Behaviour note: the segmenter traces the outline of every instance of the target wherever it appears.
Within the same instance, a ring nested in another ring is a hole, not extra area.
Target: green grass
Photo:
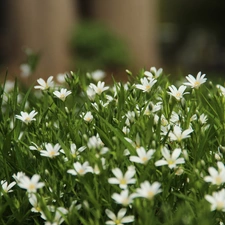
[[[126,216],[134,216],[134,221],[128,224],[143,225],[215,225],[225,221],[225,197],[219,197],[223,204],[220,208],[213,210],[210,203],[204,197],[224,189],[225,180],[220,182],[216,185],[203,179],[209,175],[208,167],[213,167],[218,171],[217,162],[224,162],[225,130],[225,97],[217,87],[208,80],[197,89],[189,87],[185,89],[186,94],[179,100],[169,94],[169,88],[173,83],[177,88],[177,82],[171,83],[167,75],[163,74],[156,78],[157,82],[152,86],[149,92],[144,92],[136,87],[144,76],[143,70],[137,76],[129,75],[129,81],[125,84],[115,82],[106,90],[91,99],[87,94],[89,84],[94,81],[82,74],[76,73],[67,74],[64,84],[59,85],[55,84],[46,90],[35,90],[32,85],[27,91],[20,87],[20,83],[16,81],[12,90],[6,89],[7,80],[1,85],[0,140],[0,179],[2,183],[0,187],[0,225],[16,224],[26,225],[37,224],[103,225],[110,220],[105,211],[107,208],[116,214],[122,208],[127,208]],[[118,167],[124,174],[135,169],[134,176],[135,181],[127,186],[124,190],[129,190],[129,194],[135,194],[143,182],[147,181],[151,184],[159,181],[161,190],[150,199],[139,196],[135,196],[130,204],[121,205],[112,198],[113,194],[123,191],[120,185],[110,183],[108,179],[115,177],[112,170]],[[32,194],[36,200],[39,212],[33,212],[30,200],[31,194],[17,182],[12,188],[12,192],[5,192],[3,188],[3,181],[10,183],[16,181],[12,176],[22,171],[30,178],[36,174],[40,175],[40,181],[45,185]],[[177,158],[183,158],[185,163],[177,164],[171,169],[168,165],[156,166],[154,163],[164,158],[161,151],[164,147],[171,153],[176,149],[180,149],[181,153]],[[151,158],[143,164],[130,160],[130,156],[136,156],[141,146],[147,151],[151,149],[155,151]],[[88,162],[93,171],[80,176],[77,168],[77,175],[70,174],[68,170],[74,169],[73,165],[78,162],[82,164]],[[64,151],[51,158],[43,155],[47,143],[60,145],[60,149]],[[176,127],[180,127],[182,131],[191,129],[190,134],[180,141],[172,139],[171,134]],[[55,96],[53,92],[63,87],[73,92],[63,101]],[[32,120],[26,123],[16,117],[23,112],[30,113],[33,109],[37,113]],[[71,152],[71,143],[76,144],[76,150],[84,146],[83,151]],[[84,116],[87,112],[91,112],[92,117],[88,122]],[[29,150],[35,143],[41,149],[35,150]],[[205,114],[207,120],[203,121],[201,115]],[[225,172],[225,167],[220,170]]]

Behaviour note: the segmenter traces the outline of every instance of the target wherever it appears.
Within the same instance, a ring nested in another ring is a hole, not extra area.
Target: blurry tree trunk
[[[20,1],[9,0],[10,10],[10,20],[11,34],[14,38],[14,43],[11,44],[14,46],[14,64],[18,65],[24,57],[22,47],[28,47],[36,51],[40,51],[41,55],[40,63],[39,63],[37,71],[37,76],[46,77],[62,72],[68,69],[69,61],[69,49],[67,45],[68,44],[70,28],[73,24],[74,18],[74,9],[76,8],[73,0],[49,0],[45,1],[35,0],[18,0]]]
[[[107,24],[122,37],[126,40],[131,50],[135,67],[139,69],[144,67],[148,70],[150,66],[155,66],[159,65],[158,47],[157,32],[157,14],[158,16],[157,7],[157,0],[140,0],[142,1],[134,0],[95,0],[96,4],[94,9],[96,18],[103,21]]]

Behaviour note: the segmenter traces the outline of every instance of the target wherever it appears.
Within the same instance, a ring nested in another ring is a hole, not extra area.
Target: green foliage
[[[211,211],[210,204],[204,197],[224,189],[224,182],[218,185],[207,182],[203,179],[209,175],[208,168],[213,167],[217,169],[217,162],[224,161],[225,131],[225,97],[221,89],[209,82],[202,84],[198,89],[187,87],[186,93],[180,101],[168,93],[171,83],[165,74],[152,78],[158,81],[145,93],[139,86],[145,76],[143,70],[135,77],[130,73],[129,81],[125,84],[115,82],[111,87],[105,87],[103,83],[97,83],[80,73],[68,73],[63,87],[73,91],[63,102],[53,91],[63,88],[54,86],[44,90],[33,91],[33,87],[26,91],[21,91],[19,82],[16,81],[13,90],[6,90],[6,82],[1,86],[0,139],[0,180],[10,183],[16,181],[12,176],[22,171],[30,178],[36,174],[40,175],[40,182],[45,184],[34,193],[37,204],[33,206],[30,201],[30,193],[18,183],[11,188],[12,192],[3,192],[3,182],[0,187],[0,224],[21,224],[25,225],[50,223],[76,225],[84,224],[103,225],[110,219],[105,212],[107,208],[116,214],[122,208],[126,208],[126,216],[134,215],[134,221],[128,224],[145,225],[190,225],[194,224],[215,225],[225,221],[224,212],[219,209]],[[119,193],[123,190],[118,184],[111,184],[108,179],[114,177],[113,169],[119,168],[123,174],[130,170],[135,169],[134,177],[136,181],[126,186],[130,194],[137,193],[137,189],[146,181],[150,183],[159,182],[161,191],[149,199],[135,196],[130,204],[121,205],[112,198],[112,194]],[[168,165],[157,166],[156,162],[164,157],[161,150],[164,146],[171,154],[176,148],[181,150],[179,158],[184,158],[184,163],[177,163],[175,167],[170,169]],[[131,160],[131,156],[136,156],[140,148],[155,150],[153,156],[145,163],[138,163]],[[192,128],[189,136],[180,140],[170,138],[175,126],[181,127],[183,131]],[[83,163],[88,162],[93,170],[82,175],[82,170],[76,169],[77,175],[67,172],[74,168],[74,163]],[[58,155],[50,154],[46,157],[42,154],[47,148],[45,143],[59,144],[61,150]],[[38,112],[34,119],[28,122],[18,119],[21,112],[30,112],[34,110]],[[95,92],[94,97],[87,91],[91,88]],[[86,118],[87,112],[91,113],[92,117]],[[32,151],[30,146],[38,147]],[[73,142],[76,146],[75,151],[72,146]],[[39,211],[34,213],[34,208]],[[202,115],[206,116],[205,121]]]
[[[87,71],[99,69],[116,69],[127,66],[129,60],[129,56],[127,47],[125,43],[112,32],[108,29],[102,24],[95,22],[83,22],[77,26],[72,35],[71,42],[71,46],[74,57],[74,63],[77,68],[82,71]]]

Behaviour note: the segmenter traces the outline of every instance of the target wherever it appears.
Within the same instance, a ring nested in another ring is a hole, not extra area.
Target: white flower
[[[138,188],[136,191],[137,193],[136,192],[136,197],[141,197],[146,198],[150,200],[153,199],[154,196],[159,193],[163,191],[160,188],[161,184],[159,182],[155,182],[152,184],[151,185],[148,181],[144,181],[144,182],[140,184],[140,187],[142,188]]]
[[[30,203],[33,207],[31,209],[32,212],[38,212],[36,213],[41,212],[41,208],[39,203],[38,202],[36,195],[37,194],[35,194],[31,192],[30,194],[29,192],[28,198]]]
[[[27,112],[21,112],[21,115],[16,115],[15,117],[20,120],[24,122],[26,124],[28,124],[32,122],[30,121],[35,121],[36,119],[34,118],[35,116],[38,112],[37,112],[34,110],[32,111],[28,114]]]
[[[53,80],[53,76],[51,76],[47,79],[46,83],[42,78],[40,78],[36,81],[41,85],[34,86],[35,90],[36,89],[46,90],[54,86],[54,82],[51,80]]]
[[[42,182],[38,182],[40,178],[40,176],[36,174],[34,175],[33,175],[31,179],[27,176],[26,175],[21,177],[19,181],[18,186],[24,189],[25,189],[29,192],[35,192],[38,190],[36,189],[42,188],[45,184]]]
[[[20,182],[21,178],[25,176],[25,173],[23,172],[17,172],[17,174],[13,174],[12,176],[15,180],[17,183],[18,184]]]
[[[163,70],[164,69],[160,68],[157,70],[156,67],[152,67],[151,66],[150,71],[154,76],[156,78],[157,78],[162,74]]]
[[[216,86],[220,91],[223,96],[225,96],[225,87],[224,87],[221,85],[216,85]]]
[[[17,183],[14,181],[8,184],[9,183],[5,180],[1,180],[1,188],[0,191],[2,196],[4,191],[4,193],[14,192],[13,191],[12,189],[11,191],[12,187]]]
[[[199,121],[201,124],[205,124],[206,123],[208,119],[206,115],[204,113],[200,115],[199,120]]]
[[[73,164],[74,168],[75,169],[70,169],[66,171],[71,174],[76,176],[77,175],[83,176],[84,175],[89,172],[93,173],[93,169],[90,165],[89,167],[89,162],[85,161],[87,162],[84,162],[82,165],[80,162],[76,162]]]
[[[153,150],[151,149],[146,152],[146,150],[142,147],[141,147],[137,149],[137,152],[138,156],[130,156],[130,161],[143,164],[147,164],[147,163],[151,158],[155,151],[156,150]]]
[[[97,86],[94,84],[92,83],[88,86],[91,88],[95,91],[96,94],[101,95],[103,91],[104,92],[106,90],[110,89],[109,88],[107,85],[105,88],[105,82],[98,81]]]
[[[84,115],[83,119],[87,122],[91,122],[93,120],[93,116],[91,112],[89,111],[85,114]]]
[[[211,202],[211,211],[217,210],[225,212],[225,189],[223,189],[218,192],[213,192],[212,196],[210,195],[206,195],[205,198],[210,204]]]
[[[200,85],[206,82],[207,78],[203,78],[205,77],[205,74],[201,75],[201,72],[198,73],[196,78],[193,78],[195,77],[189,74],[190,75],[186,76],[186,79],[190,82],[184,83],[184,85],[191,86],[193,88],[197,89],[201,86]]]
[[[129,195],[129,193],[128,189],[124,189],[126,190],[122,190],[120,194],[116,193],[113,193],[112,195],[112,199],[114,199],[115,200],[117,204],[122,204],[123,206],[127,206],[133,202],[133,198],[134,199],[136,194],[133,194]]]
[[[210,176],[207,176],[203,179],[207,182],[211,182],[211,183],[216,185],[220,185],[224,183],[225,183],[225,167],[223,163],[221,162],[217,162],[218,170],[218,171],[213,167],[209,167],[208,170],[210,174]]]
[[[193,132],[193,130],[191,129],[187,129],[183,131],[182,131],[181,127],[180,127],[177,125],[175,125],[173,131],[170,132],[169,135],[171,141],[176,141],[180,142],[183,139],[189,138],[190,136],[189,134]]]
[[[184,93],[184,92],[186,88],[186,86],[182,85],[178,88],[180,89],[177,89],[174,85],[170,85],[172,86],[169,86],[170,92],[167,93],[169,94],[177,99],[178,101],[182,99],[184,94],[187,94],[189,93],[187,92]]]
[[[63,101],[65,101],[66,97],[72,93],[71,91],[67,91],[67,89],[65,88],[63,88],[59,91],[54,91],[53,93],[55,96]]]
[[[127,211],[127,209],[124,208],[120,209],[118,213],[117,214],[116,216],[112,211],[111,211],[108,209],[105,210],[106,215],[112,220],[106,221],[106,225],[123,225],[125,223],[129,223],[134,221],[134,216],[130,215],[132,216],[125,216],[125,215]]]
[[[116,168],[112,170],[112,173],[116,176],[112,178],[107,179],[109,180],[107,181],[111,184],[119,184],[120,188],[122,189],[126,189],[128,184],[133,184],[137,181],[135,180],[137,179],[133,178],[136,172],[134,169],[130,169],[128,168],[127,172],[123,175],[122,171],[118,168]]]
[[[41,151],[42,149],[42,148],[33,142],[30,142],[34,145],[28,147],[30,148],[28,149],[32,150]]]
[[[100,70],[95,70],[97,71],[93,71],[92,73],[87,73],[87,75],[88,77],[94,79],[92,80],[98,81],[102,80],[106,75],[104,71]]]
[[[46,157],[53,158],[56,156],[57,156],[61,153],[59,153],[61,146],[57,143],[54,147],[52,144],[49,143],[45,144],[45,146],[46,150],[42,150],[40,151],[41,155]]]
[[[86,92],[89,99],[89,100],[94,101],[96,93],[92,88],[88,87]]]
[[[63,223],[64,221],[65,216],[68,212],[68,210],[63,207],[47,206],[48,210],[53,213],[52,216],[54,216],[51,222],[47,221],[46,220],[45,225],[59,225]],[[42,219],[47,220],[47,218],[43,212],[42,211],[41,218],[44,218]]]
[[[77,147],[75,143],[71,143],[70,148],[70,154],[71,154],[73,158],[77,158],[81,152],[83,152],[86,148],[87,147],[83,146],[77,149]],[[65,154],[65,152],[62,148],[60,151],[61,152],[64,154]]]
[[[14,87],[15,83],[14,81],[8,80],[5,82],[4,91],[4,92],[8,93],[12,91]]]
[[[137,89],[143,90],[143,92],[150,92],[150,91],[153,86],[157,81],[158,80],[152,79],[148,79],[145,77],[140,79],[141,83],[142,84],[139,84],[135,85]]]
[[[61,73],[57,74],[56,78],[59,83],[64,83],[65,82],[66,74],[67,73]]]
[[[184,158],[177,158],[179,157],[181,153],[181,149],[180,148],[176,148],[172,153],[171,155],[170,152],[167,148],[163,147],[161,151],[164,158],[164,159],[159,160],[155,162],[155,166],[159,166],[168,165],[168,166],[170,169],[175,168],[177,164],[181,164],[185,163],[185,162]]]
[[[148,115],[148,116],[152,114],[153,113],[154,113],[160,110],[162,106],[161,107],[162,102],[159,102],[155,104],[153,102],[149,102],[147,106],[146,108],[145,106],[144,115]]]
[[[29,64],[21,64],[20,67],[21,72],[21,76],[25,78],[29,76],[30,76],[31,72],[32,72],[31,68]]]

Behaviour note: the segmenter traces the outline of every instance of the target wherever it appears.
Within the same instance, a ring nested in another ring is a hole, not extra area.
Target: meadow
[[[56,225],[62,224],[75,225],[120,225],[124,224],[147,225],[223,225],[225,221],[225,168],[224,164],[225,150],[225,87],[211,82],[204,73],[200,73],[187,76],[171,83],[170,78],[163,70],[152,67],[149,71],[141,70],[137,75],[127,70],[128,81],[124,83],[115,81],[112,85],[106,85],[102,80],[104,73],[100,71],[86,74],[71,72],[57,78],[51,76],[46,80],[39,78],[36,84],[27,89],[20,85],[19,80],[9,81],[6,77],[0,89],[1,94],[0,103],[0,225],[31,225],[35,224]]]

